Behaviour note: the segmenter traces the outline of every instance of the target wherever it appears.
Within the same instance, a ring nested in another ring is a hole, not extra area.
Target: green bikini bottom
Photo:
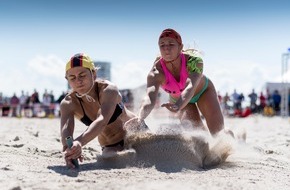
[[[199,99],[200,97],[204,92],[207,88],[208,86],[209,80],[206,76],[205,79],[205,84],[200,92],[194,96],[193,96],[189,102],[190,103],[196,103]],[[175,99],[171,96],[170,95],[170,100],[175,103],[177,100]]]

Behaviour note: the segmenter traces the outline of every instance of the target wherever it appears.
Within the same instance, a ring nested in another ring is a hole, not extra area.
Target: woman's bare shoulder
[[[99,80],[101,79],[97,79],[96,82],[95,86],[96,84],[98,88],[100,93],[103,91],[110,90],[118,90],[118,88],[116,84],[108,80],[103,79]]]
[[[62,108],[66,108],[66,109],[70,107],[74,104],[74,99],[72,93],[68,93],[63,99],[60,103],[60,107]]]
[[[67,94],[63,100],[61,101],[60,106],[61,118],[73,117],[77,109],[77,104],[75,100],[76,96],[75,99],[71,94]]]
[[[104,80],[102,79],[97,81],[98,85],[98,90],[100,101],[100,103],[104,101],[111,100],[114,102],[115,99],[120,99],[120,93],[118,88],[116,84],[108,80]]]
[[[149,73],[149,75],[153,76],[157,76],[156,77],[161,74],[163,74],[163,70],[160,62],[160,59],[159,59],[155,61]]]

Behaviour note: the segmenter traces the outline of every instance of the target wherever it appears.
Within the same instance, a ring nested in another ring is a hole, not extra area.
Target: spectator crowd
[[[250,93],[246,95],[238,92],[235,88],[231,94],[227,93],[221,95],[218,91],[218,99],[220,103],[221,108],[223,112],[224,116],[233,117],[246,117],[252,114],[261,114],[265,116],[270,116],[279,115],[281,110],[281,96],[278,90],[276,90],[272,93],[268,91],[265,93],[261,92],[257,94],[254,89]],[[48,92],[46,89],[44,92],[41,99],[38,90],[34,89],[34,92],[30,95],[22,90],[20,96],[17,96],[15,92],[12,97],[4,97],[0,91],[0,116],[5,117],[9,116],[10,117],[59,117],[59,105],[61,101],[65,96],[67,92],[63,92],[56,100],[52,91]],[[129,89],[119,90],[123,97],[124,102],[128,108],[133,109],[133,95]],[[289,92],[288,106],[290,110],[290,94]]]
[[[40,99],[40,95],[36,89],[34,89],[34,91],[30,96],[28,92],[26,94],[22,89],[20,96],[17,96],[15,92],[12,97],[4,97],[2,93],[0,91],[0,116],[5,117],[5,116],[14,117],[58,117],[59,115],[59,105],[61,101],[65,96],[67,92],[63,92],[56,100],[53,93],[53,91],[47,92],[49,91],[45,90],[42,96],[42,99]]]
[[[236,89],[235,88],[232,94],[231,94],[226,93],[223,97],[219,93],[218,95],[219,101],[224,115],[226,116],[241,117],[246,117],[252,114],[261,114],[265,116],[269,116],[280,115],[281,107],[281,96],[278,90],[274,90],[272,93],[267,90],[266,93],[260,92],[261,93],[256,93],[254,89],[247,95],[246,96],[242,93],[238,93]],[[290,95],[289,93],[288,101],[289,109],[290,107]]]

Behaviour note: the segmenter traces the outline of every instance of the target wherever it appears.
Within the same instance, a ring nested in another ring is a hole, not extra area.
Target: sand
[[[59,119],[0,118],[0,149],[1,153],[0,160],[0,188],[13,190],[36,189],[90,189],[133,190],[137,189],[148,190],[199,189],[289,189],[290,183],[290,122],[289,118],[274,117],[270,118],[261,116],[252,116],[245,118],[225,118],[226,127],[234,131],[236,139],[232,139],[227,136],[220,135],[218,139],[213,139],[198,131],[194,133],[185,129],[179,130],[170,130],[178,125],[170,119],[149,118],[146,122],[152,132],[151,134],[141,134],[135,137],[130,136],[127,144],[132,148],[120,153],[117,157],[105,158],[100,155],[101,149],[96,139],[85,146],[83,152],[85,159],[78,170],[71,170],[66,167],[62,156],[59,132]],[[80,133],[85,128],[82,124],[77,122],[76,133]],[[216,163],[210,156],[220,159]],[[205,159],[211,159],[204,165]],[[241,139],[246,136],[246,140]]]

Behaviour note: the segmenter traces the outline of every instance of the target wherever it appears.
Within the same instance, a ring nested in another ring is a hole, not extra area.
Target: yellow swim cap
[[[91,70],[94,70],[95,68],[94,64],[90,57],[88,55],[81,53],[77,54],[75,54],[66,65],[66,71],[67,71],[72,68],[77,67],[83,67],[87,68]]]

